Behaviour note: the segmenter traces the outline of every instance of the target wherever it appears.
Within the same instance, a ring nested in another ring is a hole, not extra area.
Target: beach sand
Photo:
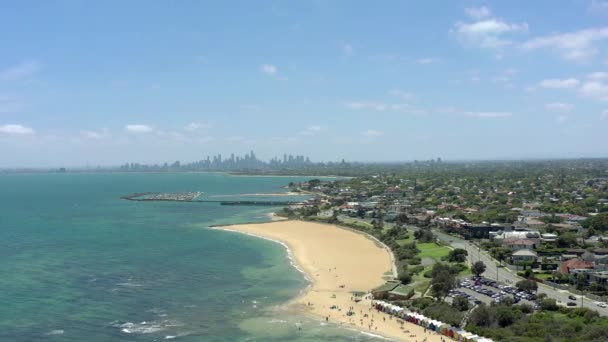
[[[442,336],[447,341],[449,338],[431,332],[411,323],[400,324],[397,319],[371,309],[371,300],[367,298],[355,303],[352,293],[356,291],[367,293],[393,276],[393,264],[390,252],[382,245],[363,234],[332,225],[308,222],[290,220],[267,223],[235,225],[217,228],[231,231],[235,231],[274,240],[286,245],[292,254],[296,266],[306,274],[312,284],[301,295],[285,305],[287,309],[305,313],[331,323],[401,341],[422,341],[426,338],[428,342],[441,341]],[[351,316],[346,315],[350,307],[356,314]],[[337,305],[337,309],[330,308]]]

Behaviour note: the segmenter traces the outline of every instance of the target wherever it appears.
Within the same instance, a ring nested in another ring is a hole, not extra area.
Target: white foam
[[[268,322],[271,323],[287,323],[287,321],[278,319],[272,319]]]
[[[171,339],[175,339],[177,336],[172,335],[168,335],[163,339],[167,340]]]
[[[380,339],[389,340],[391,340],[387,338],[380,335],[370,333],[362,331],[360,331],[361,334],[372,337]]]
[[[162,325],[158,324],[149,323],[144,321],[145,322],[137,323],[127,322],[119,325],[118,327],[120,327],[122,332],[128,334],[146,334],[155,333],[161,331],[165,329]]]
[[[46,333],[45,335],[50,335],[48,336],[55,335],[60,335],[64,334],[64,330],[60,329],[55,329],[57,330],[52,330]]]
[[[130,282],[122,282],[124,283],[119,283],[115,284],[118,286],[133,287],[142,287],[143,285],[138,283]]]
[[[311,284],[312,281],[308,274],[297,265],[294,261],[293,254],[291,250],[287,244],[281,241],[266,237],[246,232],[239,231],[223,227],[211,227],[211,229],[214,229],[226,231],[239,233],[254,237],[259,238],[277,243],[281,245],[286,249],[287,253],[287,257],[290,262],[290,265],[298,271],[303,274],[304,278]],[[306,289],[302,289],[301,293],[305,291],[309,287],[313,285],[309,284]]]

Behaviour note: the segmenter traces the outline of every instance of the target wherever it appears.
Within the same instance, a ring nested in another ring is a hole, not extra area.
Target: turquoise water
[[[276,311],[276,306],[295,296],[307,285],[303,277],[287,262],[285,249],[275,243],[239,234],[206,229],[209,225],[268,220],[265,215],[271,208],[224,206],[213,203],[139,202],[120,200],[120,196],[136,192],[155,191],[165,192],[202,191],[208,196],[280,192],[289,181],[301,181],[305,178],[231,176],[222,174],[25,174],[0,176],[0,341],[268,341],[371,340],[364,335],[307,318]]]

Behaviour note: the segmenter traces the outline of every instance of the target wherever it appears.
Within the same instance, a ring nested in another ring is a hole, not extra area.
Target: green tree
[[[600,214],[590,217],[581,223],[583,227],[593,229],[597,231],[601,231],[603,232],[608,231],[608,213],[600,213]]]
[[[451,271],[449,266],[441,263],[437,263],[433,266],[432,273],[432,278],[430,283],[432,296],[441,301],[448,295],[449,291],[456,287],[456,277]]]
[[[505,327],[511,325],[515,321],[516,317],[513,310],[509,307],[508,306],[500,305],[496,310],[496,320],[499,326],[504,328]]]
[[[479,276],[486,271],[486,265],[480,260],[473,264],[471,270],[476,276]]]
[[[460,311],[467,311],[469,308],[469,302],[467,298],[460,296],[455,296],[452,302],[452,306]]]
[[[455,249],[450,251],[448,255],[447,256],[447,260],[451,262],[465,262],[467,257],[468,253],[465,249],[457,248]]]
[[[555,299],[551,298],[545,298],[538,301],[538,303],[542,310],[551,311],[556,311],[560,308],[557,304]]]
[[[575,234],[573,233],[567,232],[559,235],[557,242],[558,246],[564,248],[573,247],[577,245],[577,238]]]
[[[410,283],[412,279],[412,277],[410,273],[408,272],[402,272],[399,276],[398,278],[401,283],[405,285]]]
[[[492,254],[500,263],[502,266],[503,261],[510,257],[512,253],[513,252],[509,249],[505,247],[495,247],[491,252]]]
[[[494,311],[484,304],[481,304],[472,312],[469,318],[469,323],[479,327],[490,327],[493,322],[494,316]]]
[[[535,281],[526,279],[520,281],[516,283],[516,287],[521,290],[524,291],[529,292],[533,292],[537,291],[538,287],[537,283]]]

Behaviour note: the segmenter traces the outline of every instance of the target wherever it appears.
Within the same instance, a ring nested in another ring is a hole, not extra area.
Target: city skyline
[[[446,160],[482,160],[608,157],[605,133],[608,129],[608,0],[552,2],[508,2],[467,0],[458,2],[429,1],[422,3],[384,2],[382,6],[348,1],[292,3],[270,1],[172,4],[144,1],[121,2],[110,1],[93,5],[78,2],[10,3],[0,4],[0,37],[4,43],[0,66],[0,156],[0,168],[23,167],[81,167],[87,165],[120,165],[127,160],[144,164],[163,163],[168,160],[194,161],[207,154],[244,154],[253,149],[266,160],[287,151],[319,161],[342,160],[368,162],[409,161],[441,157]]]

